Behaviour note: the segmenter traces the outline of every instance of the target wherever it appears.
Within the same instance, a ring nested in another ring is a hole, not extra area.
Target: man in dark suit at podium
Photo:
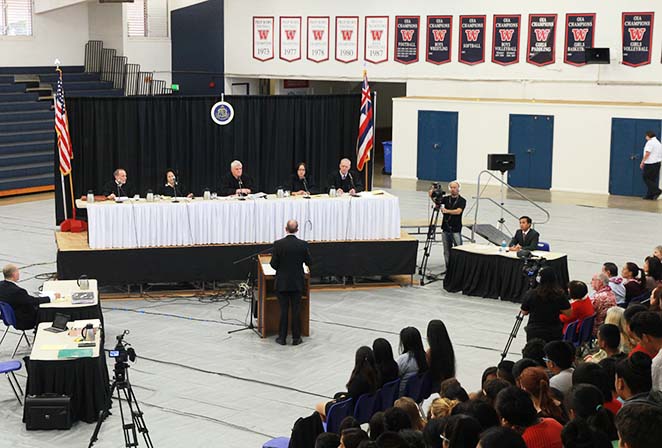
[[[37,322],[37,310],[40,303],[47,303],[51,300],[47,297],[36,297],[30,296],[26,290],[18,286],[16,282],[18,282],[21,274],[15,265],[9,264],[3,267],[4,280],[0,282],[0,301],[7,303],[12,307],[16,318],[16,323],[15,328],[19,330],[26,330],[35,329]]]
[[[273,252],[270,264],[276,271],[275,285],[280,307],[280,314],[279,335],[275,342],[285,346],[288,329],[288,312],[291,305],[293,346],[302,343],[301,334],[300,308],[301,302],[301,296],[304,288],[305,278],[303,263],[310,266],[311,258],[307,241],[297,239],[298,224],[297,220],[289,220],[285,228],[287,236],[274,242]]]
[[[509,244],[509,250],[512,251],[526,250],[533,251],[538,249],[539,234],[535,229],[531,228],[532,222],[531,218],[527,216],[521,216],[519,220],[520,229],[514,235]]]

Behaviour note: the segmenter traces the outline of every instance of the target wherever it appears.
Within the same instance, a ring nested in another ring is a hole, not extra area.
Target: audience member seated
[[[487,381],[497,378],[497,366],[490,366],[483,371],[481,378],[481,389],[480,391],[469,394],[470,399],[480,398],[484,398],[484,393],[483,389]]]
[[[568,325],[572,322],[577,321],[582,321],[586,318],[592,316],[594,312],[593,304],[588,296],[588,289],[586,283],[579,281],[571,281],[568,286],[568,291],[570,300],[571,310],[570,315],[560,313],[559,318],[563,324],[563,331],[564,335]],[[576,332],[579,332],[580,325],[577,325]]]
[[[640,403],[629,405],[617,414],[616,419],[616,425],[619,435],[621,448],[647,448],[658,447],[662,438],[662,408]]]
[[[373,341],[373,351],[379,375],[379,387],[398,378],[399,374],[398,369],[398,364],[394,361],[392,346],[385,338],[378,338]]]
[[[412,429],[420,431],[425,427],[426,420],[422,418],[419,407],[416,402],[412,399],[408,397],[400,397],[394,402],[394,407],[399,408],[405,411],[408,415],[411,421]]]
[[[385,432],[398,432],[405,429],[412,429],[412,423],[408,413],[400,408],[393,407],[388,409],[384,412],[384,426]]]
[[[347,392],[337,393],[333,401],[317,403],[316,410],[325,421],[328,408],[337,401],[351,398],[355,400],[362,394],[375,392],[377,389],[378,374],[373,353],[371,347],[363,346],[357,350],[355,357],[355,364],[347,384]]]
[[[622,353],[620,349],[621,344],[621,340],[619,328],[615,325],[611,324],[603,324],[598,328],[597,339],[597,343],[600,350],[592,355],[587,355],[584,359],[585,362],[597,363],[606,358],[611,356],[615,356]]]
[[[429,420],[426,426],[423,431],[423,434],[426,445],[427,448],[442,448],[443,442],[441,437],[444,433],[446,424],[448,420],[448,417],[444,417],[442,418],[437,418]]]
[[[515,362],[508,360],[503,360],[498,364],[497,369],[497,378],[502,379],[510,383],[510,384],[515,385],[515,379],[513,375],[512,370]]]
[[[574,359],[574,346],[570,343],[562,341],[553,341],[545,344],[546,364],[547,368],[553,375],[550,380],[550,386],[562,393],[565,398],[572,387],[572,374],[574,370],[572,366]]]
[[[618,358],[616,357],[609,357],[611,358],[606,358],[598,363],[598,366],[601,367],[607,380],[606,384],[608,385],[605,389],[604,395],[610,395],[606,392],[607,388],[611,394],[612,400],[611,402],[606,402],[605,405],[614,414],[618,413],[622,406],[622,402],[618,397],[615,386],[616,374],[616,365],[621,359],[625,359],[625,357]],[[586,380],[580,382],[584,384],[590,384],[590,381]],[[593,383],[598,387],[602,389],[601,385]],[[591,365],[593,364],[587,363],[585,365]]]
[[[444,448],[475,448],[479,440],[479,437],[482,430],[480,423],[473,417],[466,415],[454,415],[448,418],[442,439]]]
[[[607,312],[610,308],[617,306],[616,297],[609,285],[609,279],[606,274],[600,273],[593,276],[591,283],[592,288],[594,291],[593,297],[591,299],[594,311],[596,315],[593,330],[593,336],[596,337],[598,333],[598,328],[604,323]]]
[[[411,430],[404,430],[399,432],[400,437],[402,438],[408,448],[425,448],[425,442],[421,431]]]
[[[645,258],[643,269],[646,276],[645,286],[647,290],[652,290],[658,286],[662,286],[662,263],[657,257],[653,256],[649,256]]]
[[[612,262],[603,263],[602,272],[609,277],[609,287],[614,293],[616,300],[619,305],[625,304],[626,300],[626,295],[625,284],[624,280],[620,275],[619,277],[618,268],[616,264]]]
[[[408,448],[404,440],[397,432],[387,431],[382,434],[377,438],[376,443],[377,448]]]
[[[625,283],[625,303],[629,304],[633,299],[638,300],[642,295],[646,293],[646,281],[643,269],[639,268],[637,264],[632,262],[628,262],[622,267],[621,274]]]
[[[605,398],[599,388],[589,384],[579,384],[574,386],[567,400],[570,415],[574,421],[578,420],[582,420],[588,423],[591,428],[603,434],[609,442],[618,440],[618,436],[614,422],[614,414],[604,406],[605,402]]]
[[[400,350],[401,354],[397,360],[399,375],[401,379],[399,395],[403,394],[405,390],[406,384],[410,376],[418,373],[422,373],[428,370],[425,353],[420,332],[414,327],[406,327],[401,330],[400,335]]]
[[[342,434],[343,430],[351,428],[360,428],[361,424],[352,416],[346,416],[341,422],[338,429],[338,434]]]
[[[498,416],[494,407],[483,400],[475,399],[458,404],[451,413],[452,416],[459,415],[466,415],[475,418],[479,423],[481,427],[481,432],[491,427],[495,427],[500,425],[500,421]]]
[[[533,367],[540,367],[545,364],[543,358],[545,357],[543,350],[543,355],[541,359],[541,364],[531,359],[525,357],[516,362],[513,367],[513,376],[515,379],[515,385],[519,387],[519,379],[522,373],[526,368]],[[543,346],[544,349],[544,343]]]
[[[494,406],[495,401],[497,396],[500,391],[512,385],[511,383],[502,379],[498,378],[496,379],[487,381],[484,386],[482,399],[491,406]]]
[[[650,311],[661,313],[662,311],[662,286],[658,286],[651,292],[650,301],[650,308],[649,306]]]
[[[627,358],[620,361],[616,364],[616,379],[615,384],[617,393],[623,402],[623,408],[634,403],[651,403],[653,398],[650,393],[652,388],[652,384],[651,367],[652,361],[650,357],[643,353],[637,352]]]
[[[605,400],[601,404],[615,415],[621,407],[621,403],[616,396],[614,388],[615,376],[609,372],[604,367],[599,364],[591,363],[583,363],[578,365],[573,373],[573,387],[576,388],[580,385],[591,385],[597,388],[601,393]]]
[[[568,417],[560,401],[556,400],[551,392],[550,387],[549,380],[544,368],[540,367],[529,367],[523,371],[519,379],[519,387],[528,393],[540,418],[552,418],[563,424],[567,423]]]
[[[658,352],[652,353],[645,350],[641,343],[633,332],[631,331],[630,324],[632,320],[636,315],[640,313],[647,312],[647,308],[643,305],[639,304],[633,304],[624,311],[624,315],[626,331],[631,339],[638,341],[634,348],[629,352],[629,356],[631,356],[637,352],[643,352],[651,358],[655,357]]]
[[[521,307],[522,314],[529,315],[528,323],[525,329],[527,337],[527,342],[535,338],[540,338],[547,342],[562,339],[562,332],[563,326],[559,318],[559,314],[563,314],[567,316],[571,315],[571,306],[563,291],[558,285],[555,272],[552,268],[542,268],[539,272],[540,281],[538,287],[529,290],[525,293]]]
[[[427,418],[428,420],[446,417],[450,415],[452,410],[456,405],[460,403],[459,401],[446,398],[439,397],[434,399],[431,403],[428,410]]]
[[[662,261],[662,245],[657,245],[654,250],[653,255],[661,261]]]
[[[529,396],[525,391],[513,386],[500,392],[497,398],[496,409],[501,418],[501,422],[503,426],[509,427],[520,433],[528,448],[562,448],[561,435],[562,425],[555,420],[550,418],[542,418],[538,417],[536,410]]]
[[[463,402],[469,400],[469,397],[465,389],[464,389],[456,378],[452,378],[442,382],[440,386],[440,390],[439,395],[444,398],[448,398],[453,400],[457,400]]]
[[[438,390],[438,384],[447,379],[455,377],[455,373],[456,367],[454,349],[445,325],[441,320],[431,320],[428,325],[427,330],[427,337],[429,348],[426,354],[426,358],[429,368],[429,374],[435,385],[433,388],[434,391]]]
[[[627,354],[636,346],[637,342],[633,340],[627,331],[627,326],[624,314],[625,310],[620,307],[613,307],[608,310],[605,320],[605,324],[611,324],[615,325],[619,328],[620,336],[620,351]]]
[[[495,428],[491,428],[483,432],[476,448],[527,448],[526,444],[519,433],[508,427],[497,427]]]
[[[370,440],[366,432],[359,428],[349,428],[345,429],[341,432],[340,443],[339,448],[357,448],[361,442],[365,440]]]
[[[318,435],[315,444],[315,448],[338,448],[340,441],[340,437],[334,433],[325,432]]]
[[[568,423],[563,429],[561,433],[561,437],[564,448],[610,448],[617,447],[618,440],[615,441],[616,445],[612,445],[607,436],[600,432],[593,429],[585,420],[579,419],[575,419]]]
[[[662,316],[658,313],[648,311],[636,314],[632,319],[630,323],[630,330],[639,340],[643,351],[649,354],[655,354],[652,360],[651,366],[652,384],[652,389],[658,391],[662,390]]]
[[[522,357],[525,358],[531,359],[537,362],[540,367],[545,365],[544,359],[545,355],[544,350],[545,340],[539,338],[535,338],[527,341],[525,345],[522,350]]]
[[[385,430],[385,420],[383,410],[378,412],[374,413],[370,419],[369,424],[369,436],[371,440],[375,441]]]
[[[0,282],[0,301],[4,302],[11,306],[14,312],[16,320],[15,328],[18,330],[28,330],[36,328],[37,322],[37,314],[40,303],[47,303],[51,300],[47,297],[36,297],[29,295],[25,289],[20,287],[17,283],[20,279],[20,271],[14,264],[8,264],[3,267],[3,274],[4,280]]]

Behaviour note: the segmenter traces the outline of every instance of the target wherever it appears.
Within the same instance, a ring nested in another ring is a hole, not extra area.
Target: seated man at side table
[[[351,172],[351,161],[344,157],[340,162],[338,171],[334,171],[328,176],[327,183],[328,188],[335,188],[338,194],[348,193],[353,194],[363,191],[363,185],[359,175],[355,172]]]
[[[218,191],[220,196],[230,196],[234,195],[243,196],[251,194],[254,187],[251,179],[243,173],[243,166],[241,162],[235,159],[230,166],[230,171],[225,174],[221,180],[221,184]]]
[[[117,168],[113,173],[114,179],[106,183],[103,188],[102,193],[105,196],[110,200],[114,200],[118,197],[134,197],[134,189],[132,185],[127,183],[127,172],[122,168]]]
[[[37,311],[40,303],[47,303],[51,300],[47,297],[36,297],[30,296],[26,290],[16,285],[20,278],[20,273],[18,268],[12,264],[7,264],[3,269],[4,280],[0,282],[0,301],[7,303],[12,307],[16,318],[16,323],[15,328],[19,330],[26,330],[35,329],[37,322]]]
[[[527,216],[523,216],[519,218],[519,224],[520,228],[514,235],[509,244],[509,251],[515,251],[526,250],[533,251],[538,249],[539,234],[535,229],[531,228],[532,222],[531,218]]]

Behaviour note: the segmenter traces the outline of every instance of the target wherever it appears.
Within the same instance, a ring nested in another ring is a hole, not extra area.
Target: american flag
[[[62,73],[58,69],[59,73],[56,94],[54,99],[55,113],[55,128],[57,135],[57,142],[59,157],[61,175],[68,175],[71,171],[71,162],[73,155],[68,123],[67,113],[66,111],[63,85],[62,80]]]
[[[370,153],[373,148],[373,107],[370,89],[367,78],[367,74],[364,70],[363,76],[361,105],[360,110],[359,135],[357,141],[357,169],[361,171],[366,161],[370,160]]]

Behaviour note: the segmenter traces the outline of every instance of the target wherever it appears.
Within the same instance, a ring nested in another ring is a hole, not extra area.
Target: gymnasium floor
[[[229,335],[246,316],[247,304],[240,300],[223,303],[204,303],[195,298],[102,301],[108,339],[130,328],[131,334],[126,337],[140,357],[130,368],[130,378],[156,447],[207,446],[258,447],[271,436],[288,435],[295,418],[311,414],[315,403],[343,389],[353,364],[353,354],[358,345],[370,345],[376,337],[385,337],[396,347],[401,327],[414,325],[424,332],[429,318],[441,318],[448,326],[456,352],[459,379],[469,391],[477,389],[482,369],[497,362],[515,319],[516,304],[445,293],[438,282],[421,287],[313,292],[311,307],[311,335],[301,346],[278,346],[272,338],[262,340],[249,330]],[[620,265],[628,261],[641,262],[662,240],[661,200],[655,203],[629,198],[610,198],[606,196],[542,193],[540,199],[553,216],[550,223],[537,228],[553,250],[568,253],[571,278],[588,281],[604,260],[613,261]],[[43,281],[35,277],[55,271],[54,215],[52,195],[40,195],[0,200],[0,264],[11,262],[24,266],[21,285],[34,292]],[[94,425],[77,423],[70,431],[27,432],[21,421],[22,411],[5,380],[0,381],[0,447],[86,447]],[[427,221],[429,211],[425,193],[412,189],[391,190],[400,197],[402,216],[410,220]],[[103,426],[97,447],[118,447],[124,444],[118,415],[112,415]],[[442,271],[442,246],[434,246],[430,263],[431,271]],[[0,349],[0,360],[8,359],[18,336],[12,332]],[[526,204],[509,198],[505,202],[516,215],[532,212]],[[478,222],[495,223],[499,212],[482,206]],[[465,185],[462,193],[471,206],[475,188]],[[523,343],[523,330],[512,351],[518,352]],[[508,221],[509,229],[515,231],[515,221]],[[418,188],[425,190],[428,183],[420,182]],[[490,189],[496,198],[499,190]],[[24,370],[19,377],[24,382]]]

